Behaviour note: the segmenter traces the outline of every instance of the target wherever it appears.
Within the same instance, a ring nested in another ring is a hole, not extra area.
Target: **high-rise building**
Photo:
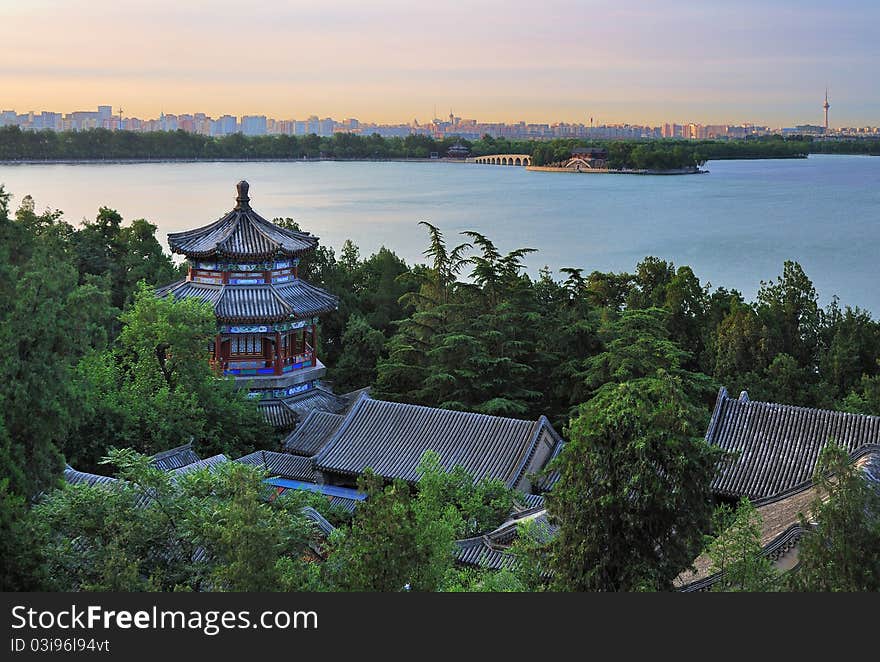
[[[249,136],[265,135],[267,132],[267,120],[266,116],[261,115],[257,116],[241,116],[241,131],[244,135]]]

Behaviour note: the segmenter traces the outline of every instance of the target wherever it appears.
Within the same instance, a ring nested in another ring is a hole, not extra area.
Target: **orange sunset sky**
[[[174,2],[167,0],[0,0],[0,108],[19,110],[87,111],[102,103],[124,108],[125,116],[154,117],[161,113],[251,114],[302,119],[312,114],[379,122],[429,121],[434,111],[487,121],[557,121],[659,123],[664,121],[755,122],[774,126],[821,122],[824,87],[830,86],[832,126],[880,124],[879,43],[880,4],[874,0],[739,2],[514,0],[463,2],[250,1]]]

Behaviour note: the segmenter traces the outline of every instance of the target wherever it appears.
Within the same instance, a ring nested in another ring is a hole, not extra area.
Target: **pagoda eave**
[[[249,253],[239,253],[213,250],[209,251],[185,251],[173,248],[172,247],[171,252],[177,254],[182,255],[191,260],[196,259],[202,260],[206,259],[210,259],[222,261],[250,261],[254,260],[263,261],[270,261],[275,259],[296,258],[300,258],[309,253],[314,249],[290,250],[283,250],[271,252],[259,253],[247,252]]]

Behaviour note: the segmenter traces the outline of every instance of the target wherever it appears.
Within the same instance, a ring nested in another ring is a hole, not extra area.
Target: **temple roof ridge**
[[[219,257],[241,260],[264,260],[278,256],[297,257],[314,250],[318,243],[318,238],[306,232],[285,229],[264,218],[250,207],[248,194],[249,186],[245,180],[237,184],[238,192],[235,207],[216,221],[201,227],[176,233],[169,233],[168,239],[172,252],[182,254],[190,258],[204,258]]]

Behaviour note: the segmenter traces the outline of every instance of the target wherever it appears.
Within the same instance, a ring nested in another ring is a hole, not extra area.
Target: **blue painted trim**
[[[323,485],[290,479],[280,478],[271,478],[264,481],[268,484],[286,489],[291,489],[316,492],[330,496],[349,499],[353,500],[362,501],[366,499],[366,494],[350,488],[328,485]]]

